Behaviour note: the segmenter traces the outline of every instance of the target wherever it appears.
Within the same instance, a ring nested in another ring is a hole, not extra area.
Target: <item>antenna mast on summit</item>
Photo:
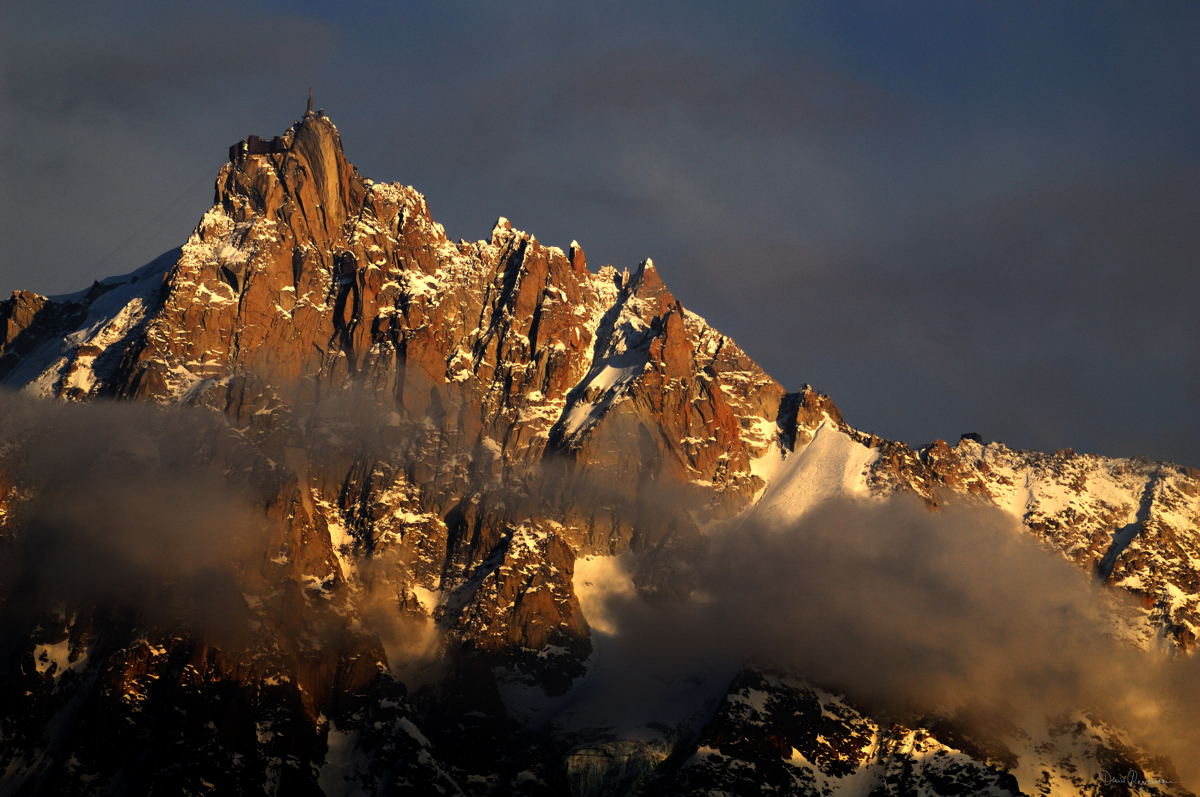
[[[308,98],[307,109],[307,113],[311,114],[312,112],[313,99],[312,98],[312,89],[310,86],[310,90]]]

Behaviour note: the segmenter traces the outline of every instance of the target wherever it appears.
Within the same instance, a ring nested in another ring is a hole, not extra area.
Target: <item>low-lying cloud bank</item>
[[[236,642],[245,632],[248,615],[240,579],[256,556],[261,559],[268,527],[265,512],[254,510],[255,496],[233,486],[228,429],[220,415],[206,410],[161,408],[131,404],[63,405],[25,400],[10,394],[0,394],[0,442],[5,492],[22,494],[4,521],[4,549],[0,564],[0,589],[6,621],[17,623],[45,611],[87,609],[98,604],[120,611],[133,611],[150,626],[169,626],[182,622],[226,642]],[[11,627],[6,629],[6,643],[13,643]]]
[[[1200,735],[1195,717],[1200,706],[1200,672],[1196,660],[1137,650],[1111,637],[1115,627],[1106,609],[1114,600],[1068,562],[1038,546],[1015,522],[998,511],[960,507],[933,514],[915,499],[899,498],[882,501],[830,500],[790,525],[770,525],[753,518],[716,534],[699,579],[700,591],[686,604],[648,606],[630,591],[613,593],[604,605],[605,620],[616,632],[606,648],[619,693],[631,701],[680,674],[755,660],[791,667],[815,681],[842,690],[865,707],[897,713],[934,708],[997,716],[1028,727],[1073,709],[1088,710],[1125,729],[1151,752],[1169,754],[1189,784],[1200,776]]]
[[[693,575],[699,587],[691,600],[647,603],[632,590],[612,590],[604,605],[595,670],[558,707],[597,697],[612,707],[664,699],[664,686],[689,673],[730,673],[749,660],[784,665],[845,693],[868,709],[901,713],[930,708],[980,712],[1026,725],[1073,709],[1089,710],[1130,732],[1150,752],[1169,754],[1187,783],[1200,781],[1200,669],[1196,660],[1137,650],[1111,637],[1114,628],[1108,608],[1113,598],[1065,560],[1041,548],[1012,519],[995,510],[952,506],[935,514],[911,497],[881,501],[829,500],[793,523],[781,524],[753,516],[715,532]],[[0,607],[5,623],[59,606],[108,602],[137,608],[152,625],[185,621],[216,637],[246,628],[241,579],[262,559],[268,525],[259,497],[235,487],[230,468],[249,466],[222,415],[206,410],[168,409],[129,404],[57,405],[0,394],[0,463],[4,484],[32,495],[6,523],[0,570]],[[320,420],[366,446],[351,433],[377,429],[378,416],[354,406],[332,408]],[[422,661],[436,645],[424,627],[387,640]],[[389,605],[363,607],[386,636]],[[13,642],[14,626],[4,626],[0,641]]]

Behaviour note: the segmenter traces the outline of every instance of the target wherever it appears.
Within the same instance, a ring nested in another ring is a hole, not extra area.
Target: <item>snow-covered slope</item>
[[[1036,538],[1077,565],[1086,575],[1139,599],[1141,619],[1132,630],[1122,617],[1119,633],[1142,647],[1193,651],[1200,623],[1200,470],[1141,458],[1108,458],[1065,450],[1052,454],[1012,450],[998,442],[984,444],[965,438],[952,447],[940,441],[918,450],[856,431],[838,415],[826,412],[827,398],[805,393],[813,409],[800,412],[793,451],[783,431],[779,442],[753,464],[753,471],[767,482],[751,509],[754,516],[778,522],[795,519],[824,499],[835,497],[886,497],[903,491],[919,495],[933,508],[956,502],[996,507],[1023,525]]]
[[[767,521],[784,522],[796,519],[821,502],[836,497],[868,497],[870,493],[868,482],[871,468],[879,456],[879,451],[866,445],[838,428],[833,422],[826,420],[816,429],[808,442],[798,446],[784,458],[776,446],[763,459],[777,459],[772,464],[760,464],[759,472],[767,475],[766,487],[753,507],[752,514]]]

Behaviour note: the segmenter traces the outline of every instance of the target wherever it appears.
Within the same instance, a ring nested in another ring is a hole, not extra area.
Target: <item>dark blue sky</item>
[[[1200,466],[1200,3],[900,3],[524,3],[218,3],[28,4],[2,0],[3,81],[0,90],[0,290],[72,291],[105,274],[128,271],[183,240],[211,201],[212,180],[230,144],[250,133],[276,135],[302,112],[308,86],[340,128],[350,159],[369,177],[415,185],[452,237],[485,238],[499,214],[552,245],[579,239],[593,265],[631,266],[651,256],[680,300],[731,335],[788,388],[806,381],[831,394],[854,426],[918,444],[972,430],[1014,446],[1148,455]]]

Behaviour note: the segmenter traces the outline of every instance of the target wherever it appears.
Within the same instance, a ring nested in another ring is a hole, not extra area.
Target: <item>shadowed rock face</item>
[[[633,582],[646,599],[685,600],[696,587],[690,570],[707,548],[701,525],[735,516],[754,503],[766,484],[756,465],[801,451],[824,425],[879,453],[861,476],[870,494],[915,491],[932,506],[963,499],[1017,507],[1028,528],[1076,562],[1144,598],[1133,636],[1163,632],[1181,648],[1193,646],[1197,627],[1196,514],[1200,474],[1168,464],[1010,451],[969,441],[917,450],[852,430],[829,399],[808,388],[789,394],[737,346],[675,300],[649,260],[632,271],[588,270],[582,247],[549,247],[500,218],[489,241],[451,242],[414,188],[366,181],[347,160],[333,122],[309,112],[263,154],[236,145],[217,178],[215,202],[184,246],[129,276],[102,281],[83,294],[53,300],[23,292],[0,304],[0,381],[35,397],[76,401],[113,397],[192,410],[206,421],[181,452],[171,421],[154,421],[148,434],[157,451],[211,467],[242,490],[264,530],[264,547],[238,564],[248,638],[222,646],[188,622],[149,624],[137,606],[20,607],[20,582],[5,580],[4,787],[42,793],[175,787],[273,793],[625,793],[652,788],[677,793],[770,784],[786,793],[818,793],[828,767],[813,732],[849,745],[870,720],[845,707],[845,721],[823,719],[810,684],[751,671],[731,686],[730,696],[766,689],[778,698],[765,725],[722,708],[702,732],[659,747],[617,739],[596,744],[537,732],[508,718],[496,681],[562,695],[586,671],[594,644],[573,583],[578,557],[633,552]],[[839,759],[941,793],[1013,793],[1005,765],[904,728],[889,730],[865,730],[879,749]],[[0,459],[0,527],[10,551],[19,551],[40,486],[23,465],[42,440],[35,428],[10,432]],[[909,766],[920,746],[953,752],[953,766]],[[410,677],[426,659],[405,660],[431,638],[438,676]],[[757,761],[762,778],[745,782],[730,762]],[[1052,500],[1014,481],[1018,472],[1048,495],[1071,490],[1074,500]],[[1117,487],[1093,496],[1088,485],[1101,477]],[[436,683],[409,695],[403,680]],[[813,765],[798,777],[795,749]]]

